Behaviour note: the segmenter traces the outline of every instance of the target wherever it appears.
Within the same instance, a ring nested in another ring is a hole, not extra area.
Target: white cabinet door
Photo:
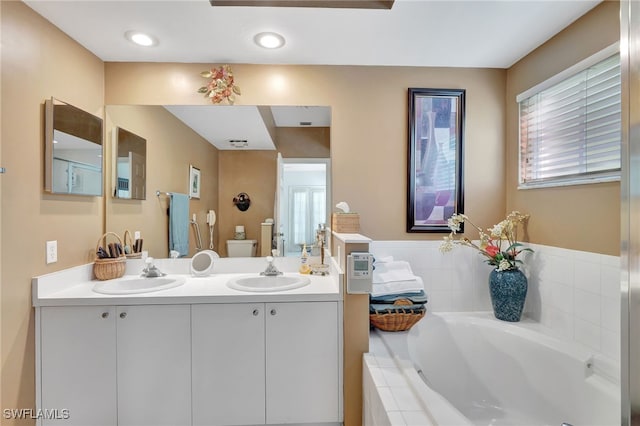
[[[192,306],[192,329],[193,425],[232,425],[265,424],[265,417],[264,304],[205,304]]]
[[[116,391],[116,332],[115,307],[84,306],[82,307],[42,307],[40,320],[41,344],[41,408],[49,410],[68,410],[69,418],[54,420],[43,418],[43,425],[57,424],[89,426],[94,425],[114,426],[117,422]]]
[[[153,426],[167,425],[178,426],[191,424],[191,358],[190,305],[142,305],[117,307],[117,379],[118,425]]]
[[[338,320],[337,303],[329,302],[305,302],[303,303],[266,303],[266,400],[267,424],[339,422],[339,369]]]

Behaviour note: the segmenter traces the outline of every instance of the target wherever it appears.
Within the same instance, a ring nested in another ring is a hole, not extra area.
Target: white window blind
[[[584,68],[580,71],[541,90],[518,97],[520,117],[520,188],[574,184],[619,179],[620,169],[621,125],[621,88],[619,55],[617,53]]]

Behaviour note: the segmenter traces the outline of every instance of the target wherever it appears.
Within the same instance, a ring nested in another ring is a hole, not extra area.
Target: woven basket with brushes
[[[123,238],[123,242],[125,250],[125,255],[127,259],[140,259],[142,252],[134,252],[134,241],[129,230],[125,230]],[[127,253],[127,246],[129,249],[129,253]]]
[[[106,232],[98,241],[96,247],[96,256],[93,269],[95,277],[99,280],[108,280],[122,277],[124,275],[126,266],[126,258],[122,245],[122,241],[118,235],[112,232]],[[113,236],[118,243],[108,243],[108,236]],[[107,254],[112,257],[100,257],[99,253]]]
[[[409,309],[407,305],[414,305],[411,301],[405,299],[401,299],[394,302],[394,306],[397,306],[397,308],[387,310],[382,312],[370,313],[370,324],[377,329],[384,331],[407,331],[421,319],[425,316],[426,310],[424,307],[420,309]],[[406,305],[406,309],[402,307]]]

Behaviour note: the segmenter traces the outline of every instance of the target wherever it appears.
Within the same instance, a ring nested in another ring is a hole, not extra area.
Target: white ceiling
[[[219,149],[274,150],[275,145],[260,113],[257,106],[201,105],[167,105],[166,109],[192,129]],[[276,127],[330,127],[330,107],[293,106],[270,106]],[[246,140],[248,145],[238,149],[230,143],[231,140]],[[309,126],[300,124],[300,122],[312,122]]]
[[[286,7],[212,7],[208,0],[74,0],[24,0],[25,3],[104,61],[161,62],[288,64],[306,64],[507,68],[602,1],[600,0],[396,0],[391,10],[294,8]],[[219,149],[234,149],[228,139],[247,139],[250,145],[243,149],[275,149],[256,107],[218,107],[196,106],[166,107]],[[292,107],[272,110],[278,126],[298,126],[300,121],[318,121],[317,117],[303,119],[298,114],[311,114],[312,110]],[[266,50],[254,44],[253,35],[265,31],[275,31],[285,36],[286,44],[278,50]],[[129,30],[148,32],[158,39],[158,45],[148,48],[134,45],[123,36]],[[322,113],[330,126],[330,109],[325,107]]]
[[[208,0],[146,0],[138,1],[116,0],[108,1],[86,0],[67,1],[47,0],[25,0],[26,4],[105,61],[286,64],[379,65],[507,68],[596,5],[601,0],[396,0],[391,10],[249,7],[212,7]],[[254,45],[254,34],[264,31],[276,31],[286,38],[285,47],[275,50],[266,50]],[[160,40],[157,46],[149,48],[135,46],[123,37],[128,30],[147,31]]]

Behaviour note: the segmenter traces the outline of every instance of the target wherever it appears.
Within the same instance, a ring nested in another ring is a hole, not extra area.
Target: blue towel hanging
[[[178,252],[180,257],[184,257],[188,255],[189,249],[189,238],[188,234],[189,226],[189,196],[185,194],[171,193],[170,196],[171,197],[169,211],[169,250],[174,250]]]

